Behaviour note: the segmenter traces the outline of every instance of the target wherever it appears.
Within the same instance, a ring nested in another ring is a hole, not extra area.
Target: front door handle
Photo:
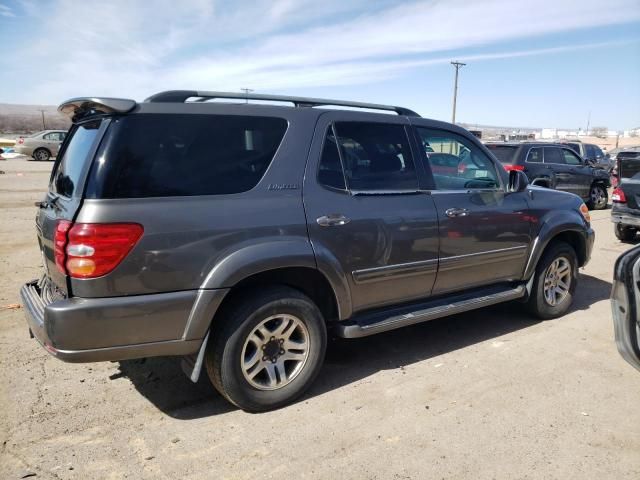
[[[317,224],[324,227],[333,226],[338,226],[345,225],[350,222],[350,219],[345,216],[341,214],[328,214],[330,215],[325,215],[317,218]]]
[[[445,211],[446,215],[451,218],[456,217],[461,217],[466,216],[469,214],[469,210],[464,208],[450,208]]]

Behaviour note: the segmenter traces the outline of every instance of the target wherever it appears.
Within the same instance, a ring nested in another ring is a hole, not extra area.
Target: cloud
[[[2,17],[13,18],[17,16],[15,14],[10,7],[3,4],[0,4],[0,16]]]
[[[472,2],[464,0],[415,0],[399,4],[391,1],[297,0],[258,0],[249,4],[242,2],[223,3],[204,0],[133,2],[129,0],[95,1],[54,0],[46,9],[47,15],[37,16],[32,9],[28,20],[34,24],[29,30],[43,33],[10,49],[10,74],[21,81],[0,93],[6,99],[7,92],[23,101],[55,102],[69,96],[94,94],[143,98],[156,91],[175,88],[232,89],[247,87],[263,90],[367,83],[397,76],[409,69],[447,62],[452,57],[477,61],[531,55],[550,55],[573,49],[595,48],[603,44],[569,46],[508,52],[504,47],[512,41],[592,27],[620,24],[640,20],[637,0],[609,0],[605,8],[599,0],[540,0],[528,3],[499,0]],[[29,76],[34,66],[45,63],[51,68],[46,78]],[[490,54],[460,55],[461,51],[480,47],[500,50]],[[26,1],[23,10],[29,15]]]

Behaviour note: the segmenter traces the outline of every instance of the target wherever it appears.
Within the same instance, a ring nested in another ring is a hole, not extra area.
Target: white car
[[[45,130],[26,137],[20,137],[16,142],[15,149],[16,153],[26,155],[36,160],[43,161],[49,160],[57,156],[60,145],[68,133],[64,130]]]

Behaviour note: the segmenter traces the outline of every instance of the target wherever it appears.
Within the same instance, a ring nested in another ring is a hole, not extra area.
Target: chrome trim
[[[364,269],[352,271],[352,276],[355,283],[360,284],[372,282],[392,278],[401,278],[423,274],[436,274],[438,267],[438,259],[431,259],[429,260],[404,263]]]
[[[524,254],[520,252],[527,249],[528,246],[519,246],[461,255],[456,256],[442,257],[439,260],[439,272],[448,271],[462,268],[466,268],[480,264],[494,263],[499,262],[520,259]]]

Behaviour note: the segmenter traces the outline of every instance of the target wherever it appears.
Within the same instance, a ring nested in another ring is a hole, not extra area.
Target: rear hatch
[[[628,208],[640,209],[640,152],[620,152],[617,157],[617,169],[619,181],[619,188],[624,192]]]
[[[73,125],[63,144],[51,174],[48,191],[43,201],[38,203],[38,211],[36,217],[36,224],[39,246],[42,254],[45,274],[53,285],[64,295],[68,295],[68,283],[64,269],[59,267],[64,261],[64,241],[66,237],[66,232],[80,207],[82,200],[85,179],[107,120],[99,119],[93,119]],[[58,255],[56,260],[56,238],[59,246],[57,250]]]

